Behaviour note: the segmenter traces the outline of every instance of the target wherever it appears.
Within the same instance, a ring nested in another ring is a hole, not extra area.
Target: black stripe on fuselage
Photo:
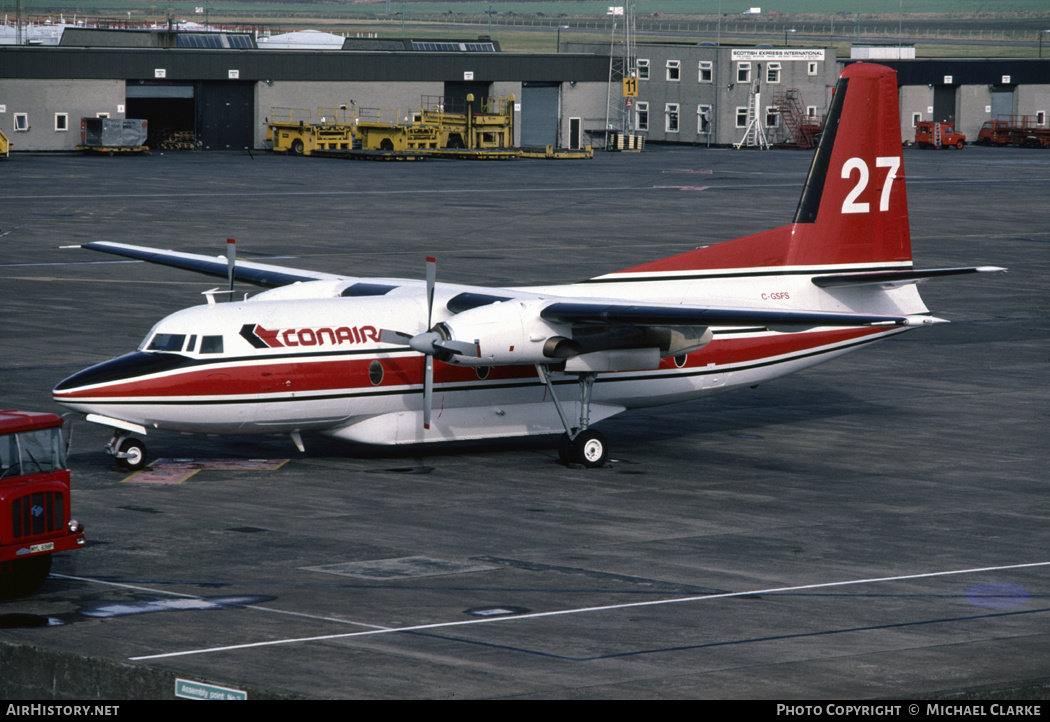
[[[190,358],[179,354],[134,352],[96,364],[63,380],[55,387],[54,391],[67,391],[85,386],[122,381],[130,381],[154,374],[198,369],[213,366],[218,367],[246,362],[274,362],[329,357],[371,355],[383,355],[417,353],[406,347],[396,347],[388,349],[372,349],[318,351],[302,353],[288,353],[203,359]]]

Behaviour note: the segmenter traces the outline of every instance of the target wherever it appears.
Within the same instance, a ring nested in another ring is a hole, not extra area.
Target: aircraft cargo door
[[[520,124],[521,147],[533,147],[558,146],[559,103],[560,83],[532,82],[523,82],[522,89]]]

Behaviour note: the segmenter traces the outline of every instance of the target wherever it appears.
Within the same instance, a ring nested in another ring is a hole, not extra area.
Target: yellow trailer
[[[513,95],[501,98],[483,98],[478,111],[473,109],[474,95],[467,95],[465,105],[459,106],[453,99],[440,96],[424,96],[420,107],[411,109],[402,117],[398,111],[379,109],[361,109],[356,124],[358,147],[363,150],[407,151],[416,150],[512,148],[513,144]]]

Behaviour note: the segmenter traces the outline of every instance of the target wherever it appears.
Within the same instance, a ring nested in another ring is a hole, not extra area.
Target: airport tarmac
[[[917,267],[999,265],[1010,273],[930,281],[920,287],[931,312],[954,322],[917,330],[757,389],[624,414],[601,423],[615,459],[601,470],[566,469],[551,438],[398,449],[360,447],[307,435],[302,455],[287,437],[200,437],[152,432],[146,439],[152,459],[184,460],[165,476],[128,477],[101,451],[109,431],[79,419],[72,424],[73,515],[87,525],[88,546],[56,557],[52,576],[34,597],[0,603],[0,697],[7,699],[171,699],[178,679],[264,698],[630,698],[799,699],[1044,697],[1050,683],[1049,363],[1050,359],[1050,153],[1042,150],[967,147],[963,152],[904,150],[914,255]],[[156,321],[222,284],[202,276],[60,246],[105,239],[220,255],[233,236],[242,256],[335,273],[422,277],[425,255],[438,256],[438,280],[500,285],[574,281],[790,222],[808,169],[811,153],[651,146],[641,154],[597,153],[593,160],[377,163],[225,153],[163,153],[131,158],[17,154],[0,163],[1,406],[60,412],[49,396],[55,383],[83,367],[132,350]],[[272,468],[221,468],[226,460],[269,459]]]

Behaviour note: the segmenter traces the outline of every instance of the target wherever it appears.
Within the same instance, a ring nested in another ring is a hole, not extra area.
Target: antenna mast
[[[633,0],[628,0],[625,6],[608,7],[607,14],[613,16],[613,24],[610,45],[609,81],[607,95],[606,136],[606,147],[610,149],[610,135],[631,136],[633,133],[632,110],[634,99],[637,95],[637,78],[635,36],[635,21]],[[617,29],[621,29],[619,43],[617,39]]]

